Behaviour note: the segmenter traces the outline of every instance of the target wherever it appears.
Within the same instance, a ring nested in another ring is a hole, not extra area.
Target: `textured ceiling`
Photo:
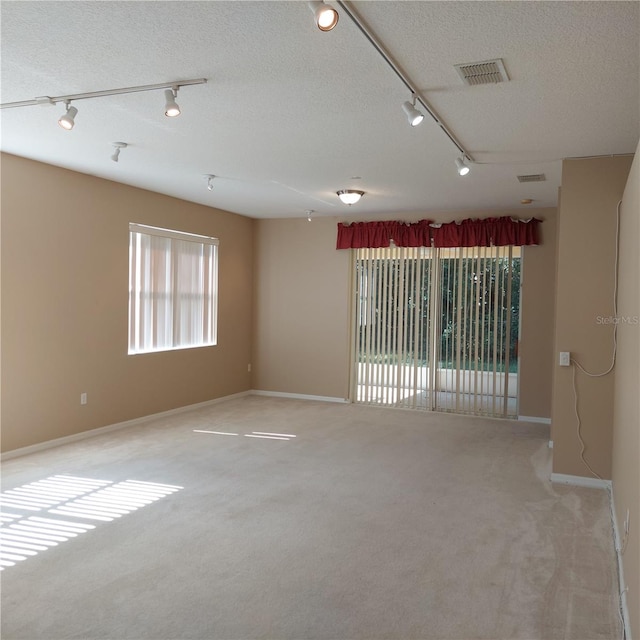
[[[476,161],[469,176],[459,178],[453,165],[459,151],[429,116],[420,127],[410,128],[400,107],[409,92],[343,11],[336,29],[325,34],[317,30],[306,2],[95,2],[1,2],[1,102],[203,77],[208,84],[182,88],[177,96],[183,115],[172,119],[163,116],[164,94],[158,91],[77,101],[76,127],[68,133],[55,124],[64,105],[1,110],[2,151],[254,217],[301,217],[310,208],[322,216],[398,217],[415,212],[518,207],[522,198],[532,198],[534,207],[555,206],[563,157],[634,153],[639,138],[640,2],[452,2],[358,1],[346,3],[374,33]],[[471,87],[463,85],[453,65],[502,57],[511,82]],[[365,190],[365,197],[348,211],[334,193],[343,187]],[[545,183],[519,184],[517,174],[545,173]],[[128,143],[117,164],[110,160],[114,140]],[[208,192],[203,173],[220,176]]]

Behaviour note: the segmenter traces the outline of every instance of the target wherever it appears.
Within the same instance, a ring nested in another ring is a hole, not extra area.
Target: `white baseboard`
[[[546,424],[551,425],[551,418],[538,417],[526,416],[519,415],[518,418],[519,421],[523,421],[537,423]]]
[[[348,403],[349,399],[335,397],[321,396],[291,393],[259,390],[252,390],[248,393],[252,395],[296,399],[340,403]]]
[[[591,488],[606,489],[610,489],[612,484],[610,480],[605,480],[591,477],[587,477],[555,473],[551,473],[550,478],[551,482],[561,484]]]
[[[619,584],[620,602],[620,608],[622,615],[624,630],[624,640],[632,640],[629,614],[627,598],[627,591],[624,576],[621,548],[621,538],[620,538],[613,491],[609,491],[611,515],[613,530],[615,550],[617,560]]]
[[[107,433],[141,424],[154,419],[190,411],[209,406],[232,399],[249,395],[251,391],[245,391],[234,394],[157,413],[148,415],[122,422],[109,425],[54,439],[2,453],[0,457],[0,460],[6,460],[34,453]]]

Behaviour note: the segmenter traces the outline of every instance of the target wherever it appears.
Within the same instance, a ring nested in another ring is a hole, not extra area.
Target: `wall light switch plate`
[[[570,352],[560,352],[559,355],[559,365],[562,366],[570,366]]]

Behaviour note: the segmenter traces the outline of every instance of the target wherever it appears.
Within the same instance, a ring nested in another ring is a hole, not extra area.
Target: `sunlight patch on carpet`
[[[179,486],[133,480],[117,482],[63,475],[58,475],[2,492],[0,496],[0,571],[50,548],[96,528],[96,525],[83,521],[110,522],[170,495],[184,488]],[[64,516],[65,520],[33,515],[34,512]],[[74,518],[83,519],[79,523]]]
[[[194,429],[193,431],[196,433],[202,433],[220,435],[235,436],[240,435],[236,433],[224,432],[215,431],[201,430]]]
[[[255,431],[250,434],[243,434],[244,437],[288,441],[298,436],[297,435],[280,433],[262,432],[255,432]],[[231,436],[238,436],[238,433],[234,433],[214,431],[193,429],[193,433],[200,433]]]

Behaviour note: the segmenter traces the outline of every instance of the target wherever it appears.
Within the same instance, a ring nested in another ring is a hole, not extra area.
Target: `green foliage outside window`
[[[436,342],[439,368],[477,370],[504,372],[507,359],[509,372],[517,372],[517,352],[520,310],[520,288],[521,262],[520,257],[484,259],[468,258],[417,259],[404,262],[402,281],[397,278],[399,266],[394,259],[378,261],[373,272],[369,272],[368,287],[375,287],[384,282],[384,291],[378,290],[373,298],[378,304],[368,309],[361,299],[360,341],[366,340],[366,331],[371,335],[383,335],[387,338],[384,352],[368,358],[366,362],[377,364],[411,365],[427,366],[431,360],[433,347],[429,342],[429,322],[438,321]],[[429,282],[438,282],[439,301],[429,300]],[[399,339],[395,327],[410,327],[402,337],[402,349],[395,341]],[[434,302],[438,302],[438,318],[429,319]],[[511,279],[510,298],[506,286],[510,275]],[[497,337],[496,351],[494,359],[494,337]],[[402,360],[397,354],[403,351],[406,355]],[[365,271],[363,265],[359,262],[358,269]],[[437,274],[430,272],[435,268],[440,268]],[[398,286],[399,281],[411,286]]]

